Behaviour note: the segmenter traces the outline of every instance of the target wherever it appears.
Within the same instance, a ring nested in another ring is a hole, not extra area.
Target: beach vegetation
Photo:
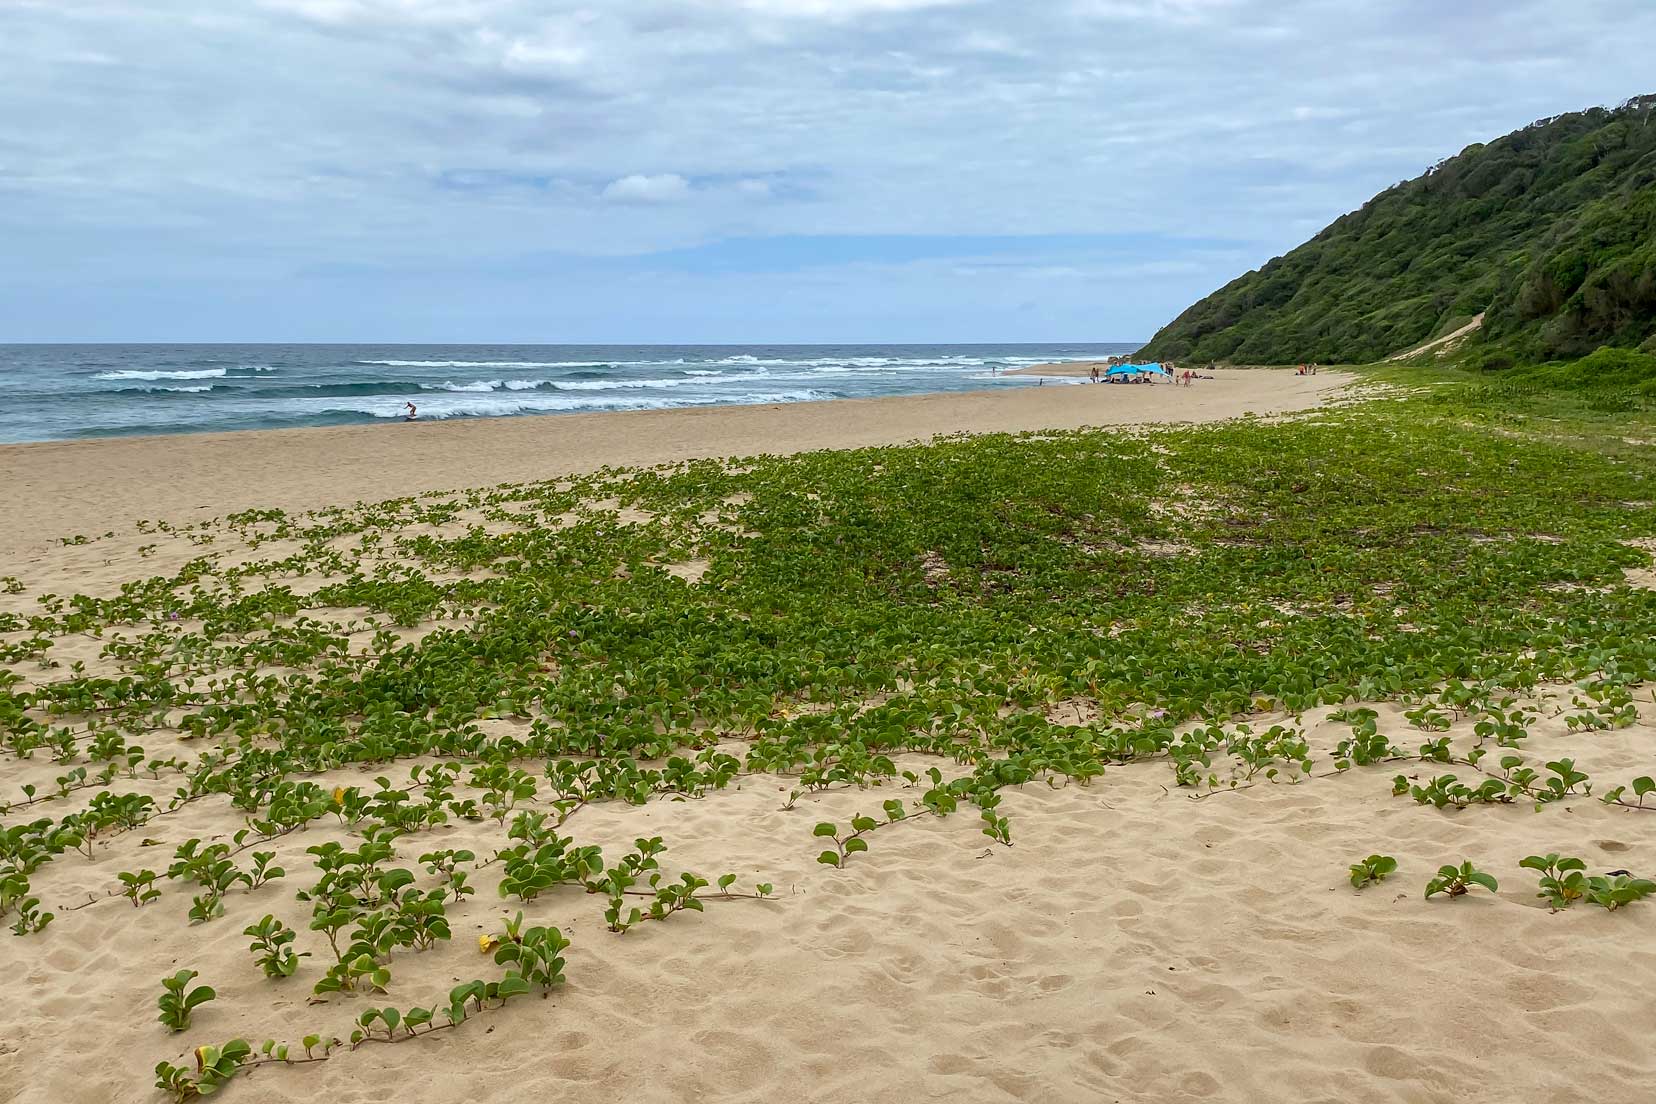
[[[1554,911],[1565,909],[1584,896],[1586,889],[1586,863],[1581,858],[1561,856],[1555,852],[1544,856],[1532,855],[1520,860],[1519,867],[1539,872],[1540,891],[1536,895],[1546,900]]]
[[[1358,861],[1350,866],[1349,880],[1353,888],[1360,889],[1383,880],[1396,871],[1398,865],[1395,857],[1377,854]]]
[[[1656,606],[1638,580],[1651,569],[1653,458],[1648,413],[1567,408],[1446,373],[1423,395],[1381,398],[1285,421],[946,440],[929,445],[670,465],[304,512],[255,511],[145,538],[161,547],[101,593],[23,595],[0,667],[0,742],[11,800],[0,817],[0,913],[23,935],[59,913],[47,943],[91,910],[115,908],[161,940],[227,915],[265,978],[305,977],[317,1017],[298,1045],[225,1045],[159,1068],[156,1082],[179,1099],[218,1091],[238,1071],[422,1038],[578,973],[564,940],[566,909],[648,948],[729,908],[796,909],[818,878],[871,886],[894,875],[883,856],[918,838],[1002,857],[1025,810],[1058,789],[1099,809],[1102,840],[1118,793],[1143,785],[1165,802],[1244,802],[1293,786],[1398,793],[1392,817],[1544,817],[1585,837],[1586,820],[1656,812],[1651,772],[1598,752],[1648,723],[1656,648]],[[699,839],[693,853],[670,826],[686,803],[758,797],[796,867],[770,872]],[[1640,901],[1645,883],[1626,871],[1599,874],[1536,855],[1543,899],[1618,909]],[[399,993],[464,953],[500,970],[409,1008]],[[1395,875],[1394,837],[1378,833],[1348,870],[1357,889]],[[1496,888],[1494,877],[1465,864],[1439,870],[1429,896]],[[694,558],[712,565],[695,586],[651,566]],[[394,986],[399,1008],[364,1008]]]
[[[162,980],[163,991],[158,1000],[160,1022],[175,1034],[189,1028],[193,1010],[216,997],[216,992],[212,987],[204,985],[190,988],[189,983],[198,976],[195,970],[186,969]]]
[[[300,958],[309,957],[309,952],[297,952],[292,948],[297,933],[274,916],[267,914],[261,921],[244,929],[244,934],[254,938],[249,950],[254,955],[256,964],[267,978],[276,979],[291,977],[297,970]]]
[[[1428,882],[1424,894],[1427,899],[1442,892],[1450,899],[1466,895],[1473,886],[1480,886],[1493,893],[1499,891],[1496,877],[1477,869],[1469,859],[1458,866],[1450,864],[1440,867],[1436,876]]]
[[[1586,879],[1584,890],[1587,901],[1611,911],[1615,910],[1645,898],[1656,892],[1656,881],[1635,877],[1623,870],[1603,876],[1591,876]]]

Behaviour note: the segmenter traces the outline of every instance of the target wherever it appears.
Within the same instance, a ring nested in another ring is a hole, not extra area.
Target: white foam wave
[[[357,361],[358,364],[414,368],[451,368],[503,369],[552,368],[560,369],[665,367],[696,363],[705,366],[685,369],[691,375],[720,374],[724,369],[772,367],[847,370],[954,370],[996,365],[1024,365],[1090,359],[1082,357],[988,357],[960,354],[946,354],[924,357],[874,356],[810,357],[762,357],[751,354],[735,354],[711,360],[689,363],[683,358],[657,360],[567,361],[506,361],[373,359]]]
[[[569,381],[555,381],[554,384],[559,391],[588,391],[670,389],[688,386],[700,386],[734,382],[749,383],[769,376],[769,372],[762,369],[756,372],[733,375],[726,373],[715,373],[699,375],[691,378],[681,377]]]
[[[473,361],[453,360],[431,361],[381,359],[359,360],[355,364],[417,368],[471,368],[494,369],[555,368],[642,367],[672,366],[686,364],[682,357],[667,360],[601,361]]]
[[[425,392],[482,393],[502,391],[517,392],[544,389],[562,391],[595,391],[669,389],[690,386],[709,386],[734,382],[748,383],[771,375],[766,368],[753,372],[735,375],[721,372],[706,372],[675,377],[640,378],[635,379],[561,380],[543,379],[479,380],[463,383],[449,381],[439,384],[420,384],[420,388]]]
[[[419,404],[419,418],[442,420],[458,417],[481,417],[544,413],[662,409],[696,406],[733,404],[731,398],[693,397],[609,396],[561,395],[539,392],[487,396],[452,393],[429,397]],[[304,400],[304,406],[317,413],[343,411],[366,414],[389,420],[403,418],[401,403],[369,400]],[[834,392],[811,389],[771,392],[754,392],[734,398],[734,404],[796,403],[835,398]]]
[[[361,360],[358,364],[403,367],[446,368],[562,368],[601,367],[614,363],[605,361],[469,361]]]
[[[1092,356],[1056,356],[1039,358],[1010,356],[995,358],[997,363],[1015,366],[1029,366],[1041,364],[1080,363],[1087,363],[1107,359],[1110,354],[1099,354]]]
[[[500,389],[504,386],[503,381],[498,380],[480,380],[459,384],[450,381],[434,385],[421,385],[423,389],[453,392],[488,392]]]
[[[963,356],[917,357],[912,358],[876,356],[773,358],[760,358],[745,354],[722,358],[711,363],[726,365],[786,367],[844,371],[857,370],[950,370],[983,366],[990,362],[980,357]]]
[[[226,376],[227,370],[223,368],[197,370],[122,370],[97,373],[93,378],[98,380],[113,381],[131,380],[144,381],[222,378]]]

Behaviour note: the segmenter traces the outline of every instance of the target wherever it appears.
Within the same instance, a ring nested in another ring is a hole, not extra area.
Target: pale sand
[[[1290,373],[1238,371],[1189,389],[1123,388],[1088,390],[1074,386],[816,403],[400,423],[377,426],[132,438],[0,446],[0,484],[10,516],[0,530],[0,564],[57,537],[124,529],[139,520],[166,519],[177,524],[253,507],[297,510],[403,496],[426,491],[535,480],[610,466],[648,465],[676,460],[893,444],[959,432],[1012,432],[1121,424],[1219,420],[1249,414],[1270,415],[1313,406],[1351,381],[1349,376],[1296,377]]]
[[[1479,313],[1467,324],[1450,333],[1410,349],[1395,354],[1386,358],[1388,362],[1395,362],[1415,357],[1434,350],[1438,351],[1439,355],[1452,351],[1455,346],[1465,338],[1482,327],[1485,317],[1485,313]]]
[[[1440,813],[1389,795],[1393,772],[1438,774],[1407,763],[1190,799],[1163,762],[1113,768],[1092,784],[1006,790],[1015,847],[990,844],[971,811],[882,829],[843,872],[816,864],[812,825],[918,797],[912,788],[836,791],[781,809],[793,781],[758,775],[700,800],[583,808],[568,830],[609,852],[644,834],[667,839],[666,867],[775,883],[777,902],[728,901],[617,937],[603,930],[599,899],[563,888],[524,908],[534,923],[557,923],[572,939],[568,986],[423,1040],[350,1052],[322,1065],[257,1071],[227,1091],[228,1102],[728,1101],[1438,1101],[1647,1100],[1656,1070],[1651,902],[1612,915],[1585,905],[1549,915],[1517,861],[1531,852],[1579,852],[1594,869],[1656,870],[1656,817],[1581,799],[1538,815],[1525,805]],[[41,590],[101,592],[199,554],[241,556],[224,538],[204,549],[176,537],[139,559],[134,536],[42,553],[43,538],[143,516],[194,517],[272,501],[292,507],[539,476],[601,464],[812,447],[839,431],[844,443],[873,443],[966,428],[1013,429],[1231,414],[1302,407],[1343,380],[1243,374],[1190,390],[1087,388],[927,400],[110,442],[7,450],[7,473],[75,498],[22,518],[24,594],[0,598],[0,608],[26,609]],[[228,837],[243,821],[225,799],[208,799],[37,872],[33,885],[59,918],[42,936],[0,936],[0,967],[14,982],[0,1010],[0,1100],[47,1104],[149,1101],[152,1065],[236,1035],[293,1040],[312,1030],[345,1036],[362,1007],[425,1004],[459,980],[496,974],[475,940],[520,906],[497,895],[498,865],[473,875],[478,895],[450,909],[455,938],[433,951],[395,956],[392,994],[306,1005],[327,944],[301,930],[298,948],[312,952],[296,978],[272,984],[256,974],[241,929],[269,911],[300,925],[294,890],[314,880],[306,846],[346,838],[331,817],[270,845],[290,876],[256,892],[233,891],[223,919],[188,928],[189,894],[176,885],[140,912],[116,898],[73,913],[62,909],[141,865],[163,869],[178,841]],[[1656,709],[1644,687],[1636,727],[1568,738],[1557,715],[1532,726],[1531,746],[1564,748],[1595,781],[1647,773]],[[169,1036],[154,1020],[159,978],[186,965],[219,991],[185,1035]],[[1500,894],[1423,902],[1420,888],[1439,864],[1470,857],[1503,880]],[[426,849],[469,846],[486,857],[505,841],[491,822],[445,826],[398,845],[404,866]],[[1377,850],[1397,856],[1401,871],[1360,894],[1345,883],[1345,864]],[[6,762],[7,786],[50,783],[63,769],[43,754]],[[1320,774],[1345,728],[1317,710],[1304,716]],[[325,786],[408,776],[402,764],[321,775]],[[1394,706],[1379,706],[1381,730],[1408,748],[1420,739]],[[154,732],[143,739],[151,755],[201,750]],[[70,637],[64,657],[95,661],[101,642]],[[172,779],[120,787],[170,795]],[[1053,708],[1055,721],[1089,713],[1077,702]]]
[[[1578,800],[1540,815],[1523,805],[1440,813],[1388,795],[1393,766],[1190,799],[1156,763],[1111,769],[1092,785],[1008,790],[1014,847],[989,844],[970,812],[888,828],[842,872],[814,864],[813,823],[873,810],[889,796],[913,802],[915,790],[837,791],[782,811],[788,783],[759,777],[700,800],[586,808],[570,824],[580,842],[622,847],[639,833],[667,838],[669,870],[730,871],[776,884],[777,902],[732,901],[618,937],[603,930],[598,900],[570,888],[528,906],[533,922],[556,923],[572,938],[567,987],[422,1041],[349,1053],[317,1066],[257,1071],[225,1099],[265,1102],[682,1101],[1166,1101],[1515,1102],[1592,1099],[1643,1101],[1656,1068],[1650,902],[1611,915],[1585,905],[1550,915],[1517,860],[1555,848],[1581,853],[1594,868],[1656,869],[1656,817]],[[305,846],[343,837],[330,819],[273,845],[291,876],[261,891],[232,893],[225,918],[186,928],[187,895],[176,888],[138,914],[118,899],[65,915],[42,937],[0,939],[0,961],[15,986],[0,1012],[0,1099],[52,1104],[145,1100],[152,1063],[237,1034],[294,1038],[313,1029],[347,1034],[357,1010],[389,1002],[405,1008],[491,969],[474,940],[519,905],[496,896],[497,868],[477,874],[478,896],[453,909],[453,943],[394,961],[393,996],[306,1007],[317,957],[288,983],[265,982],[252,968],[241,929],[269,910],[302,921],[291,892],[311,878]],[[129,835],[93,861],[61,859],[38,878],[53,905],[105,887],[120,870],[161,863],[180,839],[224,835],[240,825],[227,805],[204,803],[139,832],[166,843],[145,853]],[[1568,740],[1589,775],[1617,778],[1647,769],[1656,711],[1646,700],[1639,727]],[[186,1036],[169,1037],[153,1020],[157,978],[187,965],[219,989]],[[1501,894],[1423,901],[1420,888],[1439,864],[1467,857],[1503,880]],[[426,847],[500,847],[502,832],[492,822],[439,829],[402,847],[410,857]],[[1398,857],[1400,873],[1360,894],[1346,884],[1344,864],[1378,849]],[[1320,722],[1307,715],[1319,770],[1346,726]],[[1415,735],[1395,707],[1381,706],[1381,728],[1402,744]],[[1530,742],[1562,741],[1562,718],[1536,724]],[[326,943],[304,932],[298,946],[325,957]],[[375,770],[320,780],[364,782]],[[26,772],[49,781],[49,762]]]

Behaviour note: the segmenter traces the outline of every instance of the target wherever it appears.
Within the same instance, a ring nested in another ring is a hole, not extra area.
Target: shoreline
[[[1013,376],[1036,376],[1088,378],[1092,367],[1096,365],[1102,372],[1111,366],[1109,361],[1055,362],[1008,370],[1002,374]]]
[[[1225,372],[1193,389],[1055,387],[755,405],[458,419],[375,425],[126,437],[0,445],[0,483],[9,493],[13,524],[0,537],[0,557],[10,558],[76,533],[94,536],[144,520],[194,521],[254,507],[300,511],[435,491],[551,478],[609,467],[646,466],[682,460],[904,444],[954,434],[1076,429],[1114,425],[1217,421],[1249,414],[1270,415],[1316,407],[1355,378],[1342,373],[1300,378],[1290,372]]]

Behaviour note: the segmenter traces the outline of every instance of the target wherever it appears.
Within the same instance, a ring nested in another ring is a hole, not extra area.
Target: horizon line
[[[571,346],[646,348],[807,347],[852,346],[881,347],[909,345],[967,347],[984,346],[1117,345],[1146,344],[1149,339],[1126,340],[968,341],[761,341],[727,342],[700,341],[688,342],[553,341],[405,341],[233,340],[53,341],[0,341],[0,348],[31,346],[71,346],[88,347],[129,346],[345,346],[460,347],[490,345],[506,347],[548,347]]]

